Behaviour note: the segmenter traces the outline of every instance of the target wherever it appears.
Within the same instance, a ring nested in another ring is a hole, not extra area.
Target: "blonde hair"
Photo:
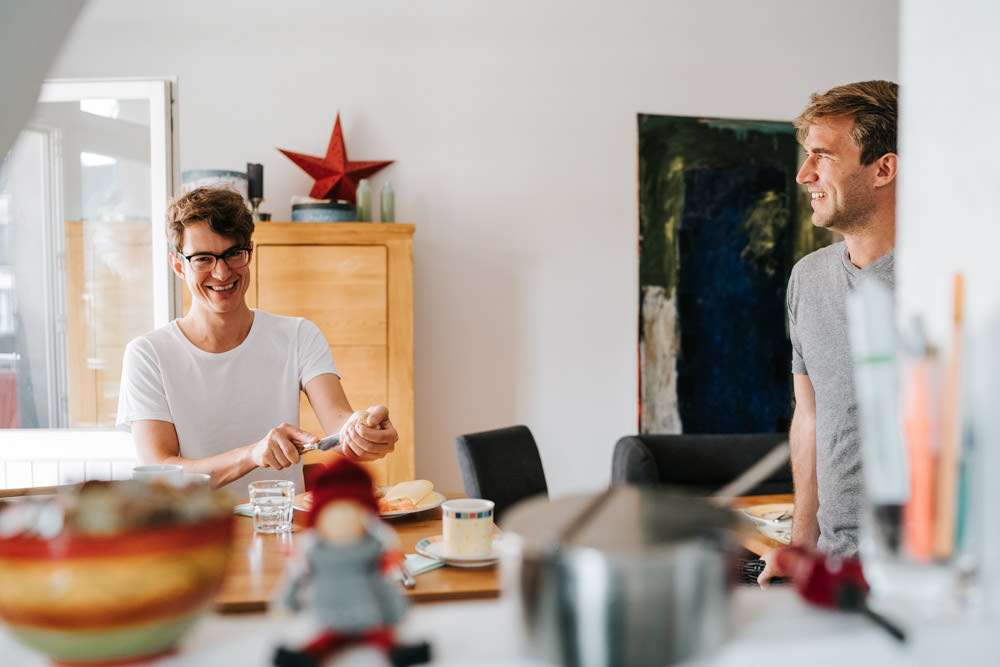
[[[809,105],[794,121],[800,143],[805,141],[810,127],[823,118],[834,117],[853,117],[854,125],[850,135],[853,142],[862,149],[860,159],[862,165],[869,165],[883,155],[897,152],[897,112],[898,84],[880,79],[837,86],[824,93],[811,94]]]

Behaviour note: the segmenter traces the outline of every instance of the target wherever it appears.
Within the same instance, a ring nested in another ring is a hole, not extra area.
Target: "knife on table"
[[[334,433],[336,434],[329,435],[315,442],[297,446],[298,451],[302,453],[315,450],[324,451],[328,450],[340,444],[340,433]]]

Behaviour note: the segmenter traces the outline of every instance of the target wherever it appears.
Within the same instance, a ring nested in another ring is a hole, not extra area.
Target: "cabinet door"
[[[347,396],[355,409],[364,409],[372,404],[388,404],[387,257],[385,246],[289,245],[259,245],[256,249],[256,306],[274,314],[304,317],[317,324],[329,343]],[[306,430],[322,436],[322,429],[303,393],[301,397],[300,424]],[[377,484],[387,482],[387,460],[367,465]]]

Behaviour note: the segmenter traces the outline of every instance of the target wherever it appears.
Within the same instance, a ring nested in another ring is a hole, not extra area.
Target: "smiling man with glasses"
[[[190,292],[191,305],[187,315],[130,342],[125,351],[117,425],[132,434],[141,463],[179,463],[189,472],[210,473],[213,486],[233,485],[234,492],[244,497],[246,483],[260,479],[291,479],[303,491],[299,448],[317,441],[316,436],[298,428],[299,392],[303,389],[326,433],[341,433],[341,454],[355,461],[376,460],[393,451],[398,436],[385,406],[370,407],[367,422],[343,427],[354,412],[345,394],[330,349],[317,326],[302,318],[285,317],[250,308],[246,302],[254,223],[242,195],[232,190],[200,187],[179,198],[167,210],[167,228],[171,267]]]

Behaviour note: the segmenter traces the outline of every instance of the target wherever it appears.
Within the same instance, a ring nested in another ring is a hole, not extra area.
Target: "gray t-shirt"
[[[894,288],[894,252],[889,253],[861,269],[851,263],[845,243],[841,242],[820,249],[801,259],[792,270],[786,295],[792,348],[792,373],[809,375],[815,394],[816,412],[816,459],[819,508],[817,514],[820,531],[818,548],[831,553],[853,555],[857,552],[862,496],[861,461],[858,418],[846,312],[846,296],[863,276],[875,276]]]

